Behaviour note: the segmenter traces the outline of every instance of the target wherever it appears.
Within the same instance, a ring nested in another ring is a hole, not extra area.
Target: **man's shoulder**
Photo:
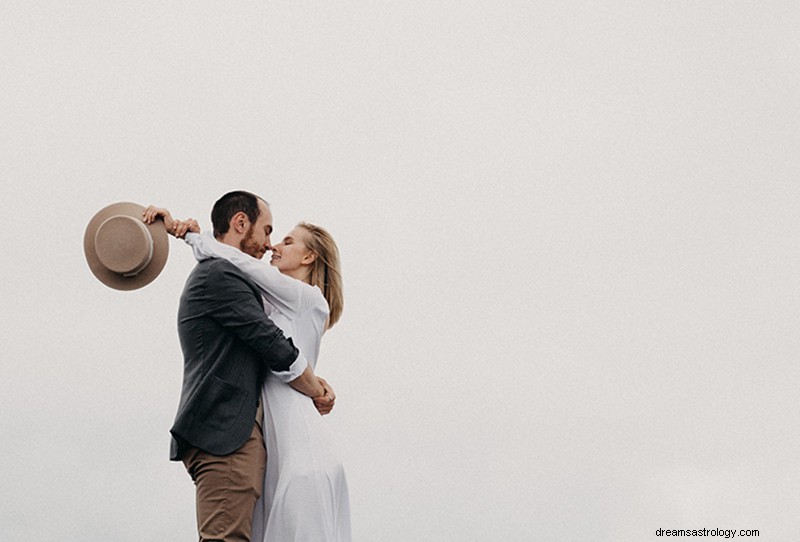
[[[198,262],[187,280],[187,286],[192,285],[198,285],[202,284],[213,289],[221,289],[230,290],[232,285],[241,285],[241,283],[245,283],[249,289],[256,289],[256,287],[243,271],[239,269],[236,265],[227,260],[219,258],[211,258]]]
[[[233,263],[221,258],[208,258],[197,263],[190,276],[205,279],[212,275],[225,274],[231,273],[234,275],[244,275]]]

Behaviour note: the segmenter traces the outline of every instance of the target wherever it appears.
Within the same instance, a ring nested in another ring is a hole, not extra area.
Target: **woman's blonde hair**
[[[327,324],[327,329],[331,328],[339,319],[343,310],[343,290],[340,261],[338,247],[329,232],[323,228],[302,221],[297,227],[302,228],[309,234],[305,242],[307,248],[316,254],[316,258],[311,265],[310,278],[310,285],[319,287],[328,303],[330,312]]]

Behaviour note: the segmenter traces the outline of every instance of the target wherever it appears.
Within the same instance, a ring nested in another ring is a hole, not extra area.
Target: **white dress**
[[[336,452],[325,420],[317,411],[310,398],[296,391],[282,380],[295,378],[271,373],[266,379],[262,391],[264,414],[263,430],[267,452],[267,462],[263,497],[256,504],[252,540],[266,542],[349,542],[351,538],[349,498],[344,470]],[[262,290],[268,315],[294,343],[312,367],[316,366],[320,344],[329,310],[327,302],[319,289],[283,274],[268,263],[255,259],[235,248],[219,242],[209,235],[187,234],[186,241],[191,245],[198,260],[214,257],[227,259],[237,266]]]

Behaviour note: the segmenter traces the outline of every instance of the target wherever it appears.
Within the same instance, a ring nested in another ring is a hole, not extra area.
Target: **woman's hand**
[[[147,224],[151,224],[159,218],[163,219],[165,225],[166,231],[177,238],[181,238],[185,237],[186,233],[191,232],[200,233],[200,227],[198,223],[195,219],[179,220],[175,220],[167,209],[149,205],[143,213],[143,221]]]
[[[170,213],[167,209],[157,207],[150,205],[144,210],[142,219],[147,224],[151,224],[159,218],[163,219],[167,232],[173,235],[173,230],[175,221]]]

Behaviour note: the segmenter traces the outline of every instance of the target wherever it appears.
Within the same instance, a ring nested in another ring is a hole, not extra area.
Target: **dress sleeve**
[[[302,308],[305,285],[300,281],[282,274],[278,269],[235,248],[220,242],[207,234],[188,233],[185,238],[186,243],[192,246],[195,257],[199,262],[211,258],[225,259],[234,264],[252,280],[263,293],[268,302],[281,312],[290,317],[295,316]]]

